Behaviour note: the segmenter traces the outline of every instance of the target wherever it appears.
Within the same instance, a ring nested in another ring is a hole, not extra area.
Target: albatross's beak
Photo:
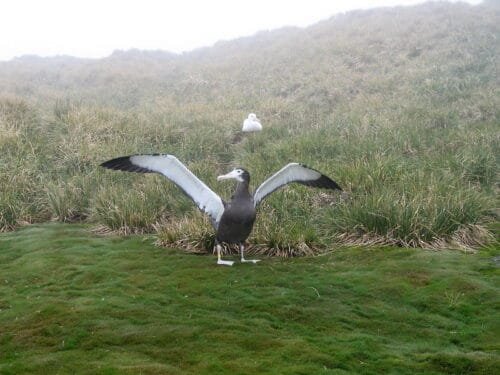
[[[240,180],[241,178],[236,170],[234,170],[224,175],[221,175],[217,177],[217,181],[219,181],[229,179],[235,179]]]

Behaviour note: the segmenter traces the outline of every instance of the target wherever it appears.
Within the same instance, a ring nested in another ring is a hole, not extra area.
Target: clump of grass
[[[156,243],[160,246],[178,248],[191,253],[212,253],[215,242],[215,233],[213,228],[208,219],[200,213],[196,212],[191,215],[180,218],[173,218],[162,222],[155,225],[155,227],[158,238]]]
[[[88,217],[89,199],[93,195],[93,191],[90,178],[84,178],[81,176],[77,176],[64,182],[60,181],[57,182],[53,181],[49,182],[46,187],[47,200],[47,204],[52,214],[54,219],[65,222],[71,222],[83,220]]]
[[[155,231],[155,224],[165,220],[169,217],[171,212],[181,213],[191,207],[189,200],[181,195],[174,186],[165,183],[161,177],[153,178],[153,176],[133,175],[115,173],[110,177],[101,179],[102,184],[98,187],[90,204],[90,216],[93,221],[106,226],[111,230],[126,233],[143,233]],[[175,191],[173,195],[171,189]]]
[[[20,218],[26,217],[23,213],[24,203],[12,196],[8,194],[2,193],[0,200],[0,230],[1,232],[13,229],[19,224]]]
[[[288,215],[286,211],[286,203],[277,208],[266,204],[261,207],[253,233],[249,240],[250,244],[249,251],[256,254],[271,256],[289,257],[298,256],[310,256],[325,250],[325,245],[322,241],[314,226],[310,224],[306,218],[310,217],[304,211],[301,216],[300,211],[295,211],[302,217],[296,217]],[[276,198],[283,201],[287,198],[281,197]]]
[[[0,179],[0,185],[5,181],[5,185],[0,190],[0,231],[11,230],[20,225],[43,221],[50,219],[50,214],[48,209],[43,203],[43,193],[38,189],[37,182],[32,176],[21,174],[5,180]]]
[[[462,169],[463,176],[466,181],[473,183],[481,184],[483,186],[490,186],[494,184],[499,174],[499,164],[495,157],[495,152],[485,144],[481,145],[483,146],[471,148],[460,154],[459,159],[459,165]],[[500,146],[500,142],[497,142],[497,146]]]
[[[328,233],[338,232],[342,241],[380,245],[384,244],[411,247],[437,248],[448,242],[449,246],[469,248],[486,243],[490,239],[479,224],[480,218],[484,217],[492,201],[472,187],[467,188],[463,186],[460,180],[454,180],[440,176],[427,175],[425,180],[414,184],[396,185],[396,189],[387,187],[380,191],[359,192],[343,204],[334,207],[329,213],[329,219],[322,224]]]
[[[36,112],[25,100],[15,97],[0,97],[0,231],[13,229],[19,225],[48,219],[47,209],[42,202],[42,192],[40,188],[42,177],[38,170],[40,146],[39,142],[44,140],[38,133],[37,126],[39,119]]]
[[[433,240],[427,241],[420,239],[416,239],[409,243],[403,241],[391,235],[390,233],[382,235],[377,233],[360,231],[356,233],[341,233],[335,238],[339,243],[344,245],[365,246],[387,246],[410,247],[416,247],[431,250],[460,250],[466,252],[476,252],[478,248],[494,243],[495,240],[493,234],[483,226],[477,225],[465,225],[460,227],[455,231],[446,237],[438,236]]]
[[[17,134],[32,129],[36,120],[36,114],[28,103],[24,99],[14,96],[4,96],[0,98],[0,127],[3,136],[5,133]]]
[[[455,249],[462,250],[466,252],[474,252],[480,248],[488,245],[494,243],[495,239],[493,234],[484,226],[480,225],[461,225],[452,235],[446,238],[441,238],[437,239],[428,246],[423,246],[421,247],[432,249]]]
[[[114,231],[119,231],[125,233],[144,233],[154,231],[154,224],[163,220],[168,216],[162,203],[157,194],[153,194],[153,189],[142,189],[148,185],[139,183],[131,186],[115,185],[112,189],[108,188],[104,188],[98,189],[92,202],[90,215],[94,221],[102,224]]]

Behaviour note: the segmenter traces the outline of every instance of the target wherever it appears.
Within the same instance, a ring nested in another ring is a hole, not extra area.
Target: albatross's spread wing
[[[290,183],[294,182],[309,186],[330,189],[335,189],[342,190],[337,183],[321,173],[313,169],[298,163],[290,163],[263,182],[256,190],[254,194],[254,204],[256,206],[267,196],[276,190]]]
[[[186,195],[192,199],[201,211],[209,215],[213,224],[216,228],[224,210],[224,205],[222,199],[198,178],[183,164],[174,156],[166,154],[158,155],[134,155],[121,157],[107,161],[101,164],[103,167],[116,170],[144,173],[160,173],[180,187]]]

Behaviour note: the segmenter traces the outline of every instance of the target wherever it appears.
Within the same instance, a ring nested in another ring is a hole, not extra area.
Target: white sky
[[[219,40],[226,40],[254,34],[258,31],[278,28],[284,26],[307,26],[337,13],[355,9],[423,3],[423,0],[287,0],[156,0],[0,0],[0,61],[26,54],[49,56],[63,54],[81,57],[105,57],[117,49],[159,49],[175,52],[188,51],[198,47],[209,46]],[[465,0],[472,4],[478,4],[481,0]]]

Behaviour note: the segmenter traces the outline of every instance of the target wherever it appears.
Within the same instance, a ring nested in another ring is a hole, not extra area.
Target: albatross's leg
[[[250,260],[246,260],[244,257],[244,245],[240,243],[239,248],[240,248],[241,260],[242,263],[250,262],[252,263],[256,263],[261,260],[258,260],[254,259]]]
[[[232,266],[234,262],[232,261],[226,261],[221,259],[221,253],[222,247],[218,242],[216,245],[218,259],[217,264],[219,265],[223,265]]]

